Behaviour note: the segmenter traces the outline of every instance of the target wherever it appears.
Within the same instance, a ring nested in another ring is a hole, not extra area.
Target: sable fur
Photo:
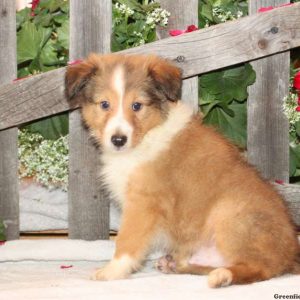
[[[93,278],[99,280],[119,279],[124,278],[139,267],[149,250],[156,244],[162,244],[170,255],[167,259],[162,259],[159,263],[159,268],[166,272],[201,274],[209,274],[208,282],[211,287],[216,287],[264,280],[290,272],[300,274],[299,259],[299,247],[295,229],[281,197],[268,182],[262,179],[258,172],[241,157],[238,150],[214,130],[202,124],[200,117],[191,115],[179,101],[181,90],[181,73],[178,68],[166,60],[153,56],[92,55],[82,64],[69,66],[66,75],[66,94],[69,100],[82,106],[83,119],[100,145],[104,145],[103,138],[108,121],[115,116],[119,100],[112,86],[113,71],[121,66],[126,74],[125,81],[125,92],[123,101],[124,117],[133,129],[131,146],[123,153],[111,153],[104,147],[102,161],[104,165],[103,178],[123,208],[122,223],[116,242],[116,251],[112,262],[96,272]],[[218,266],[204,265],[190,262],[201,249],[213,250],[218,259]],[[137,113],[130,110],[130,104],[137,99],[144,104],[143,109]],[[99,107],[100,100],[105,98],[110,100],[112,109],[104,112]]]

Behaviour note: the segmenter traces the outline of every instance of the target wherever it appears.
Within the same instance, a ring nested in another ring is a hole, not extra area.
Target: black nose
[[[121,147],[125,145],[127,141],[127,137],[126,136],[114,135],[111,137],[111,141],[113,145],[117,147]]]

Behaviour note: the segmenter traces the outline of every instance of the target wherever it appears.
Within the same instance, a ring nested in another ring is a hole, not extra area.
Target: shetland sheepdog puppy
[[[281,197],[240,155],[238,150],[214,130],[202,124],[200,116],[194,114],[188,106],[180,101],[182,80],[180,69],[167,60],[154,56],[130,55],[100,55],[92,54],[85,61],[67,68],[65,80],[67,99],[72,107],[81,106],[82,116],[92,135],[101,146],[102,176],[105,185],[122,208],[121,226],[116,241],[116,250],[112,260],[91,277],[96,280],[110,280],[126,278],[133,272],[137,271],[153,246],[160,245],[167,254],[156,262],[157,268],[165,273],[208,274],[208,285],[213,288],[264,280],[286,273],[300,273],[299,247],[294,227]]]

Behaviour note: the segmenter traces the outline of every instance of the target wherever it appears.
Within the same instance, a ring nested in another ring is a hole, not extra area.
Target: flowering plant
[[[289,94],[284,98],[283,109],[284,112],[289,121],[290,148],[290,176],[292,177],[292,181],[297,181],[297,179],[300,175],[300,69],[292,69],[291,74],[290,86],[289,90]]]
[[[156,36],[156,26],[160,26],[165,27],[168,23],[169,12],[161,8],[159,4],[155,1],[141,0],[142,1],[130,0],[113,0],[113,23],[112,46],[112,51],[114,52],[144,44],[155,40]]]
[[[33,177],[36,181],[49,188],[55,188],[59,187],[67,191],[68,175],[68,136],[61,137],[56,140],[47,140],[37,133],[32,133],[26,130],[19,130],[18,146],[19,166],[19,174],[20,178],[27,177]]]

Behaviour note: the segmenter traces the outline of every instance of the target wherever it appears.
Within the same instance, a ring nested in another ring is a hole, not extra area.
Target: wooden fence
[[[121,53],[155,53],[173,60],[183,69],[184,85],[183,96],[196,110],[198,103],[198,90],[197,75],[225,67],[251,61],[257,75],[257,82],[249,88],[248,111],[248,154],[250,162],[256,165],[265,177],[271,180],[283,180],[285,184],[277,186],[285,197],[296,223],[300,226],[300,187],[288,184],[288,122],[282,112],[282,99],[288,93],[289,77],[289,50],[300,46],[300,4],[284,7],[265,13],[255,14],[259,7],[288,3],[284,0],[249,0],[250,16],[176,37],[166,38],[147,45],[124,51]],[[12,83],[16,75],[16,46],[15,1],[3,0],[0,3],[0,173],[0,219],[4,220],[7,227],[7,239],[16,239],[19,235],[19,211],[17,161],[17,127],[25,123],[70,110],[68,104],[64,97],[64,68],[62,68]],[[96,179],[99,167],[95,162],[98,155],[81,123],[78,110],[70,112],[69,218],[69,237],[89,240],[109,238],[109,201],[103,194]],[[70,0],[71,9],[70,14],[70,60],[86,57],[89,52],[110,52],[111,20],[111,1],[103,0]],[[161,5],[172,13],[169,24],[170,29],[184,28],[188,25],[197,23],[198,0],[161,0]],[[159,35],[163,38],[168,35],[160,29]]]

